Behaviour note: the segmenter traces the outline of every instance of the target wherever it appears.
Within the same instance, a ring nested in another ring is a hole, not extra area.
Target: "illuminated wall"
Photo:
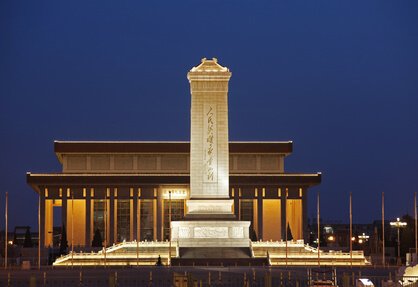
[[[287,223],[289,224],[294,241],[295,240],[299,239],[303,239],[302,222],[303,221],[302,214],[302,200],[298,199],[287,199],[286,204],[286,215]]]
[[[53,244],[53,201],[55,200],[45,200],[45,235],[44,233],[45,239],[45,246],[52,246]]]
[[[281,199],[264,199],[263,202],[263,237],[262,237],[264,241],[270,241],[268,240],[279,241],[281,238]]]
[[[86,207],[85,200],[81,199],[81,200],[75,199],[77,200],[71,200],[71,199],[67,201],[67,224],[66,224],[68,244],[71,246],[72,239],[72,235],[74,235],[74,244],[75,246],[79,245],[84,246],[85,244],[86,220]],[[74,226],[74,234],[72,231],[72,226]],[[73,209],[74,206],[74,211]]]
[[[44,215],[45,217],[44,236],[45,240],[44,242],[44,246],[53,246],[53,238],[54,216],[54,208],[61,207],[62,205],[62,200],[56,199],[50,199],[52,200],[47,199],[46,201],[45,199],[45,211]],[[55,223],[55,225],[59,224],[61,223]]]

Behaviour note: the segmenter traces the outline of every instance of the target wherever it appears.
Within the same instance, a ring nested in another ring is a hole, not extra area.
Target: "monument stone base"
[[[175,221],[171,222],[171,240],[178,242],[179,248],[186,247],[250,247],[249,231],[250,221],[239,221],[195,220],[193,221]]]
[[[232,214],[233,212],[232,210],[233,200],[229,199],[191,199],[186,202],[188,214],[203,214],[207,215],[224,214]]]

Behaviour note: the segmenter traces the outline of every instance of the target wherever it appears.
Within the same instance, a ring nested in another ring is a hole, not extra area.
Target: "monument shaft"
[[[202,59],[202,63],[199,66],[192,68],[188,75],[191,91],[191,141],[190,162],[191,166],[190,173],[190,199],[229,199],[229,164],[228,131],[228,83],[232,73],[226,68],[218,64],[216,59],[210,60]]]
[[[249,247],[249,221],[237,221],[232,210],[233,200],[229,199],[229,153],[228,130],[228,84],[231,74],[228,69],[218,64],[216,59],[210,60],[202,59],[202,63],[198,66],[191,69],[188,74],[191,90],[191,115],[190,198],[187,202],[187,210],[186,220],[171,222],[171,241],[177,241],[180,248],[222,247],[231,248]]]

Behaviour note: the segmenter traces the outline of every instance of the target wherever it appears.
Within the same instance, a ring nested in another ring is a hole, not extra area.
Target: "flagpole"
[[[286,253],[286,268],[288,264],[288,236],[287,232],[288,230],[287,213],[287,205],[288,189],[285,189],[285,203],[286,207],[285,218],[286,227],[285,225],[285,239],[286,245],[285,249]]]
[[[105,195],[104,206],[104,247],[103,251],[104,255],[104,266],[106,269],[106,256],[107,238],[107,188],[105,191],[104,197]]]
[[[385,232],[384,211],[384,192],[382,192],[382,240],[383,244],[382,249],[382,265],[385,266]]]
[[[72,203],[71,210],[71,220],[72,228],[71,243],[72,247],[71,248],[71,264],[73,268],[74,259],[73,261],[74,249],[74,192],[75,191],[71,190],[72,198],[72,200],[71,205]]]
[[[415,224],[415,252],[416,256],[415,260],[418,260],[417,256],[418,252],[418,230],[417,213],[417,192],[415,192],[414,195],[414,206]]]
[[[41,261],[41,225],[41,195],[39,192],[38,207],[38,269],[40,269]]]
[[[6,192],[5,196],[5,260],[4,265],[5,269],[7,269],[8,253],[7,246],[8,248],[8,192]]]
[[[168,264],[171,265],[171,234],[171,228],[172,212],[172,207],[171,194],[171,190],[169,190],[169,229],[169,237],[170,235],[169,242],[169,260]]]
[[[352,230],[352,194],[350,191],[349,204],[349,208],[350,226],[350,239],[349,237],[350,245],[350,266],[352,267],[352,249],[352,235],[353,237]]]
[[[136,251],[137,263],[137,267],[139,264],[139,229],[139,213],[138,211],[140,207],[139,204],[139,190],[137,190],[136,195],[136,207],[137,205],[136,212]]]
[[[318,246],[318,266],[320,266],[320,194],[318,190],[317,197],[317,226],[318,240],[317,238]]]

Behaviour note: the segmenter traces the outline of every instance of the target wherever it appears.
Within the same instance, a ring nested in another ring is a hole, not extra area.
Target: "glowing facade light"
[[[370,236],[365,234],[366,233],[361,233],[363,234],[358,236],[359,240],[359,244],[360,243],[365,242],[369,240]],[[361,242],[360,241],[361,239],[363,241]]]
[[[396,221],[392,222],[390,222],[390,225],[395,228],[401,228],[407,226],[407,222],[404,222],[400,221],[400,218],[397,218]]]
[[[400,250],[400,228],[403,228],[407,226],[407,222],[404,222],[400,221],[400,218],[397,218],[396,221],[392,222],[390,222],[390,224],[393,228],[397,228],[397,238],[398,252],[397,261],[398,265],[401,265]]]

